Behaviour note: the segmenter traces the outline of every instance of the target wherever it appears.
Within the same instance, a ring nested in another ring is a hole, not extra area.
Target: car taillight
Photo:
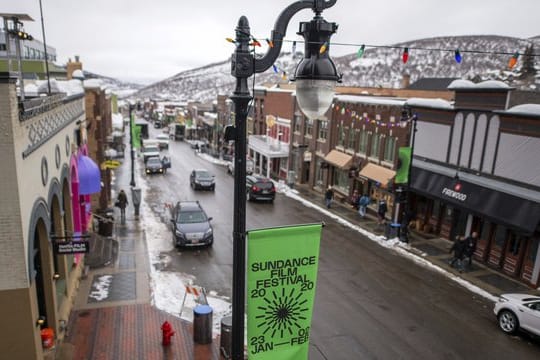
[[[253,185],[252,187],[252,191],[254,191],[255,192],[260,190],[257,186]]]
[[[275,192],[275,188],[273,186],[270,190],[271,192]]]

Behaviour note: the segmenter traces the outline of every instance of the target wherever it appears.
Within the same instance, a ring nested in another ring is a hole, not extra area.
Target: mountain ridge
[[[536,55],[540,46],[540,35],[525,39],[496,35],[465,35],[463,36],[439,36],[408,41],[386,46],[374,47],[366,46],[363,56],[359,59],[356,52],[332,58],[339,72],[343,73],[342,86],[369,87],[400,87],[404,74],[409,75],[411,83],[426,77],[448,77],[468,79],[473,81],[492,80],[501,80],[519,89],[540,90],[540,78],[536,75],[540,60],[538,56],[532,57],[532,61],[534,72],[523,70],[526,56],[519,56],[517,65],[513,70],[508,69],[508,61],[517,50],[523,54],[530,45]],[[132,95],[134,97],[181,101],[193,100],[202,102],[215,100],[217,94],[231,94],[234,88],[235,79],[230,72],[230,58],[221,62],[216,62],[181,72],[161,81],[145,86]],[[275,63],[281,72],[277,74],[270,69],[254,76],[256,84],[283,83],[282,71],[291,75],[302,53],[283,52]],[[409,48],[409,60],[405,65],[402,61],[402,50],[405,46]],[[462,57],[461,64],[456,62],[454,55],[455,49],[459,49]]]

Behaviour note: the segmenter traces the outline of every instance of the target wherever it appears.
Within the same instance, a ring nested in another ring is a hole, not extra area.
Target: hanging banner
[[[411,151],[411,147],[400,147],[398,153],[398,163],[396,171],[396,174],[394,182],[397,184],[401,184],[408,183],[412,152]]]
[[[248,265],[247,276],[248,286],[247,315],[248,331],[248,356],[250,360],[294,360],[308,359],[309,337],[316,285],[322,224],[310,224],[248,231]]]

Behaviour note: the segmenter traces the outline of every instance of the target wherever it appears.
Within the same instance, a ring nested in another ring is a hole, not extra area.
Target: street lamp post
[[[134,169],[135,151],[133,145],[133,130],[134,132],[133,126],[133,122],[134,122],[132,117],[133,115],[134,104],[129,104],[129,108],[130,130],[130,145],[131,167],[131,177],[130,186],[133,187],[136,185],[134,175]]]
[[[226,130],[226,136],[235,140],[235,152],[233,232],[233,278],[232,301],[232,359],[244,359],[245,268],[246,256],[246,191],[246,124],[249,103],[252,99],[248,85],[248,78],[269,69],[280,54],[282,44],[290,19],[301,10],[311,8],[316,16],[309,22],[301,22],[299,34],[305,37],[305,56],[296,68],[295,78],[297,85],[297,98],[301,109],[307,116],[320,116],[328,110],[333,98],[334,84],[341,79],[327,51],[319,51],[323,43],[328,47],[331,35],[337,30],[337,24],[326,22],[321,15],[323,10],[334,5],[337,0],[303,0],[294,2],[282,11],[274,25],[271,42],[275,45],[269,48],[266,54],[260,58],[254,56],[249,47],[252,39],[248,19],[244,16],[240,17],[236,28],[235,51],[231,58],[231,73],[236,79],[236,86],[231,99],[235,106],[235,122],[234,131]]]
[[[412,190],[411,184],[414,153],[415,139],[415,135],[417,131],[417,121],[418,117],[416,113],[412,114],[411,109],[406,105],[402,112],[401,121],[405,124],[411,124],[411,134],[410,141],[411,153],[408,167],[407,178],[407,183],[406,200],[404,209],[403,222],[403,228],[401,232],[400,237],[404,242],[408,242],[408,227],[412,212],[411,195]]]

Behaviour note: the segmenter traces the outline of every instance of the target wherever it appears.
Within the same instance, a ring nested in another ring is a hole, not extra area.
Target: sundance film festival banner
[[[247,299],[248,347],[248,356],[250,360],[297,360],[308,359],[309,338],[316,285],[322,224],[309,224],[294,226],[255,230],[248,232],[248,268],[247,272],[248,290]]]

